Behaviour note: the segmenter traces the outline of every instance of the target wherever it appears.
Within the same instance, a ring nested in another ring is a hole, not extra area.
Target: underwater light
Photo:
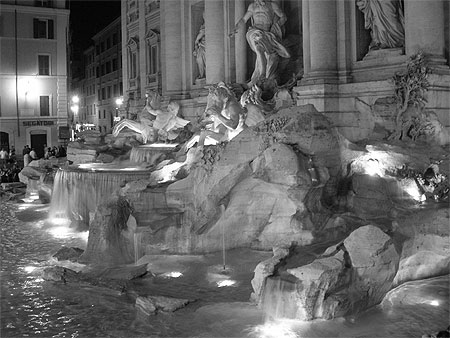
[[[178,278],[184,275],[180,272],[175,271],[173,272],[167,272],[161,275],[164,277],[173,278]]]
[[[27,266],[23,268],[24,271],[28,273],[29,273],[33,272],[36,268],[37,267],[31,266]]]
[[[228,280],[228,279],[226,280],[218,281],[217,284],[218,287],[223,287],[232,286],[237,283],[235,282],[237,281],[232,280]]]
[[[67,225],[67,227],[70,223],[70,220],[66,218],[58,217],[53,217],[48,219],[48,222],[54,225],[60,226]]]
[[[429,304],[433,306],[439,306],[439,301],[435,300],[431,300]]]
[[[268,322],[264,324],[257,326],[253,328],[252,332],[256,337],[261,338],[295,338],[300,337],[288,326],[290,325],[282,321],[278,321],[276,322]]]
[[[68,237],[69,233],[70,232],[68,228],[63,226],[59,226],[61,227],[55,227],[48,230],[48,232],[56,238],[64,238]]]
[[[404,187],[404,191],[409,195],[415,200],[419,202],[422,202],[426,200],[426,199],[425,195],[421,193],[417,185],[418,184],[412,183],[414,184],[410,184]]]
[[[378,160],[370,158],[366,163],[365,170],[368,175],[373,176],[377,175],[379,176],[383,176],[383,174],[381,170],[380,164]]]

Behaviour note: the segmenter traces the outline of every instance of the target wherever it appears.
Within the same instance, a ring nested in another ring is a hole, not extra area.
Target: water
[[[55,177],[50,212],[50,219],[67,219],[81,221],[89,225],[89,213],[94,211],[96,206],[101,202],[106,201],[108,196],[121,187],[125,182],[148,178],[151,173],[147,170],[143,170],[136,166],[119,166],[111,164],[86,164],[58,170]]]
[[[136,281],[124,292],[81,284],[68,283],[64,284],[45,281],[40,277],[43,268],[58,263],[50,258],[62,245],[86,248],[86,233],[75,233],[59,228],[46,228],[45,220],[49,209],[39,205],[12,205],[0,203],[0,212],[2,260],[1,269],[1,337],[128,337],[299,337],[416,337],[441,330],[448,326],[449,310],[449,277],[445,276],[422,281],[408,283],[390,293],[382,304],[356,317],[326,321],[317,321],[306,323],[286,320],[266,322],[262,312],[247,301],[251,292],[250,280],[256,263],[269,257],[270,253],[247,250],[228,250],[227,255],[227,272],[222,273],[222,252],[201,256],[150,256],[150,268],[155,277],[149,275]],[[193,300],[188,306],[173,313],[146,317],[136,310],[134,305],[137,295],[162,295]],[[80,270],[85,266],[66,263],[72,269]]]
[[[149,165],[153,165],[157,163],[157,161],[162,159],[166,155],[171,154],[178,145],[179,144],[173,144],[155,143],[153,144],[147,144],[132,148],[130,154],[130,161],[134,163],[145,163]]]

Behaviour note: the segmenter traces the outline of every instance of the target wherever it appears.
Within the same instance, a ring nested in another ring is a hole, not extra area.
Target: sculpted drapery
[[[358,8],[364,13],[365,24],[365,28],[371,31],[371,35],[372,41],[369,48],[372,49],[385,49],[390,48],[403,47],[405,38],[404,29],[404,21],[403,6],[401,0],[358,0],[357,3]]]

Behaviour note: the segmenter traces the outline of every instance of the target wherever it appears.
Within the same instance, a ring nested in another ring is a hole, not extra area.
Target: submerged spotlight
[[[182,273],[177,271],[172,271],[174,272],[167,272],[161,275],[164,277],[171,278],[178,278],[184,275]]]
[[[379,161],[371,158],[366,163],[365,170],[368,175],[373,176],[377,175],[381,177],[383,175]]]
[[[232,285],[236,284],[236,281],[232,280],[228,280],[228,279],[226,280],[218,281],[217,284],[218,288],[219,287],[234,286]]]

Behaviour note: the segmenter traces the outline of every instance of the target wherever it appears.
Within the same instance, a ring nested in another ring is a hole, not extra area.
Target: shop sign
[[[23,126],[47,126],[54,125],[54,121],[44,120],[41,121],[37,120],[35,121],[23,121]]]
[[[59,129],[59,139],[70,139],[70,131],[69,126],[60,126]]]

